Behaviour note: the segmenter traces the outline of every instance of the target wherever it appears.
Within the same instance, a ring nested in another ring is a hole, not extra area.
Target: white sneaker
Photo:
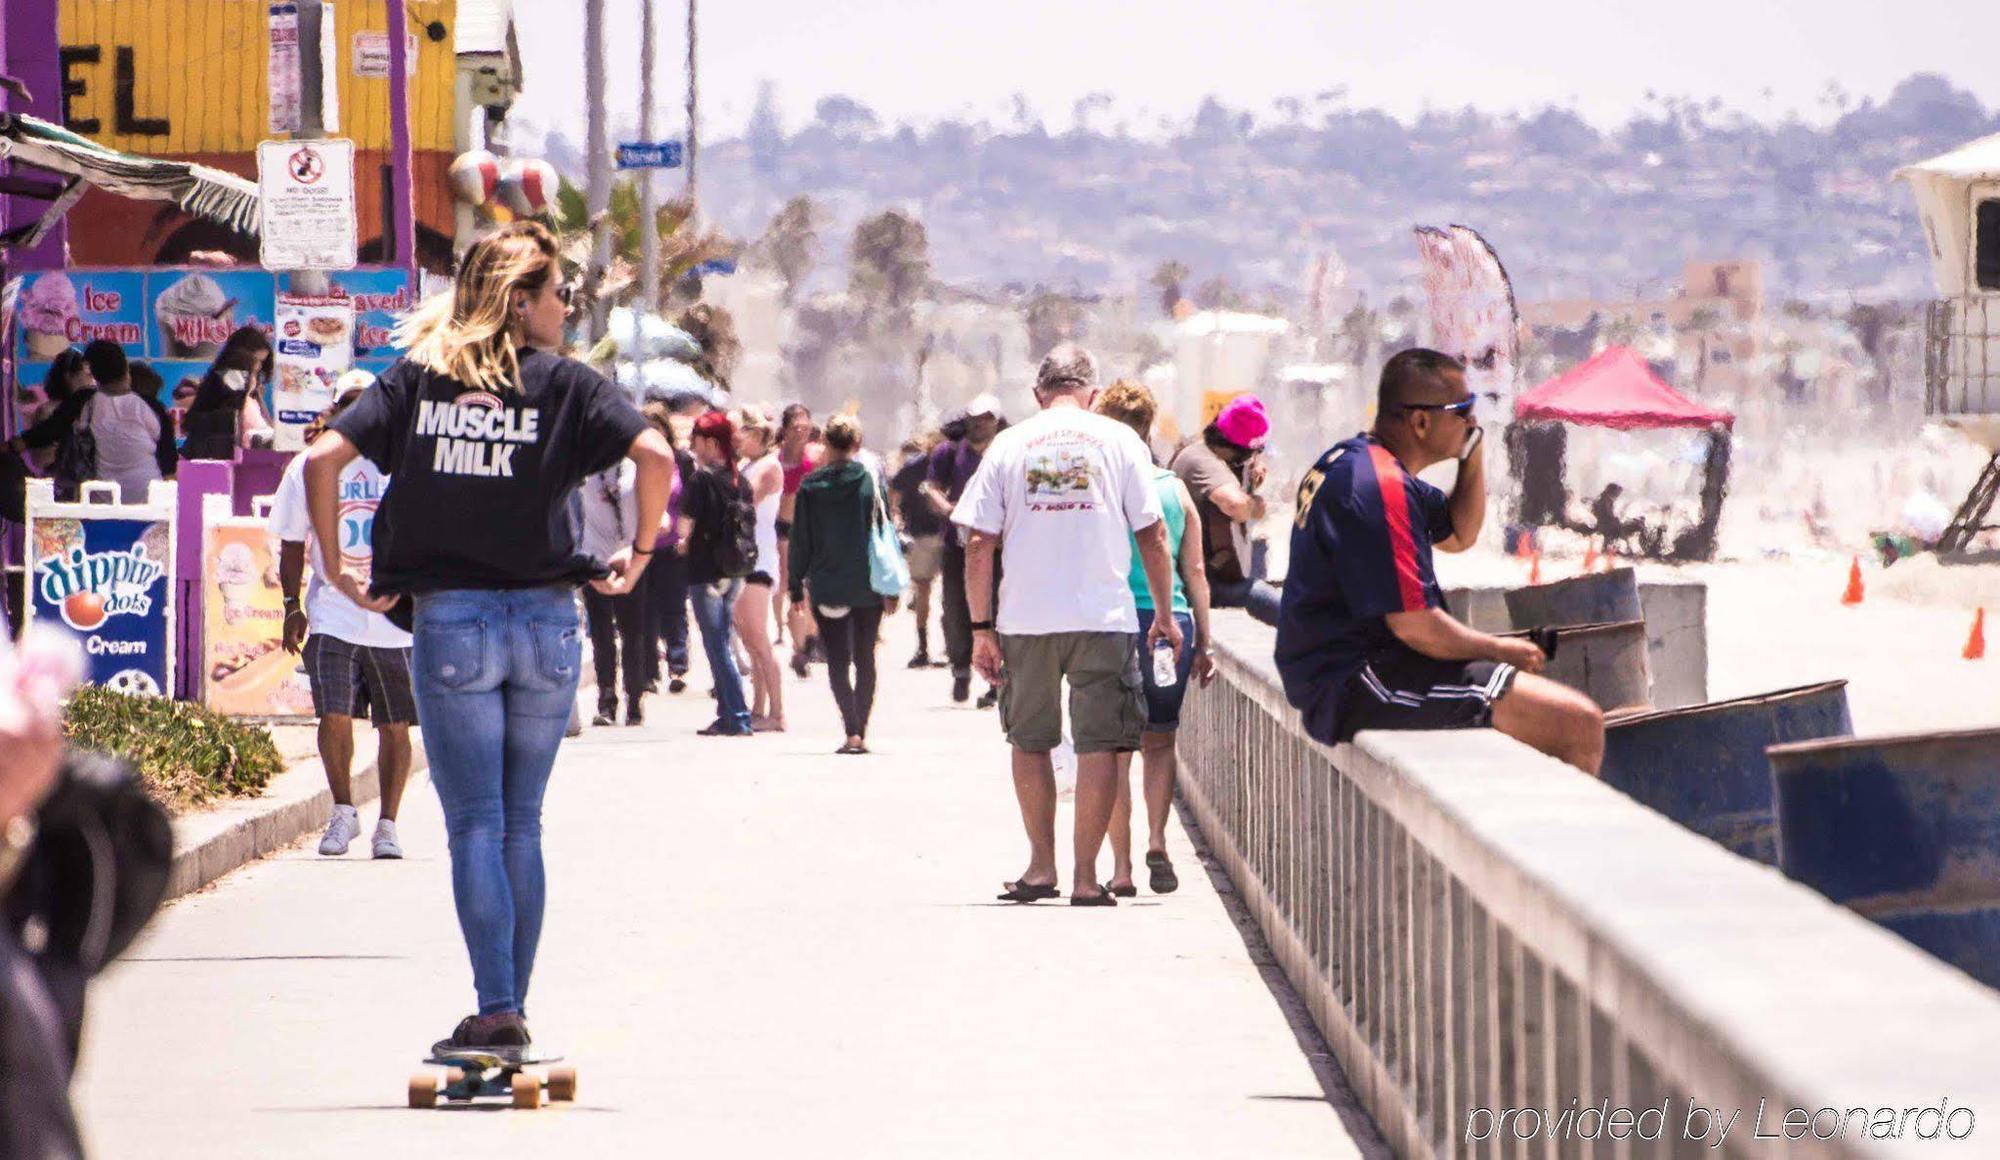
[[[326,829],[319,846],[319,854],[329,856],[338,856],[346,853],[350,842],[359,835],[360,829],[357,809],[350,805],[335,805]]]
[[[379,859],[401,859],[404,855],[399,843],[395,821],[386,818],[378,820],[372,840],[373,857]]]

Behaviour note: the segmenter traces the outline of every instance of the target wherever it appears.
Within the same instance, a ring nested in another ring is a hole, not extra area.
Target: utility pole
[[[405,0],[386,0],[391,132],[391,223],[397,264],[408,272],[410,287],[414,295],[419,284],[413,186],[413,161],[408,92],[408,26]]]
[[[585,0],[585,55],[587,124],[586,147],[588,165],[586,199],[594,237],[592,262],[585,279],[592,298],[588,336],[593,344],[606,334],[608,306],[600,294],[611,262],[610,225],[607,212],[610,192],[609,156],[604,101],[603,14],[604,0]]]
[[[657,212],[657,188],[652,169],[638,170],[639,193],[641,285],[644,313],[654,313],[660,310],[660,263]],[[641,0],[640,139],[648,143],[654,142],[654,76],[656,64],[656,48],[654,0]]]
[[[687,58],[686,67],[688,88],[687,97],[687,136],[685,158],[687,171],[686,192],[692,210],[698,206],[697,178],[698,150],[697,20],[697,0],[687,0]]]

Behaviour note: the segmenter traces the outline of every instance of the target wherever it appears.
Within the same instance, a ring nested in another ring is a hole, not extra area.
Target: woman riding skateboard
[[[526,1047],[525,998],[541,930],[545,891],[540,835],[542,797],[574,703],[582,655],[575,589],[584,582],[613,597],[630,591],[651,558],[672,472],[671,452],[619,388],[580,363],[559,356],[569,304],[554,237],[540,225],[516,222],[476,243],[465,256],[452,291],[424,302],[406,321],[398,338],[407,351],[311,448],[305,471],[310,515],[320,543],[338,543],[339,471],[360,454],[393,476],[374,521],[372,583],[343,567],[332,581],[351,601],[384,612],[406,597],[414,604],[413,685],[430,768],[447,825],[456,911],[471,962],[478,1009],[433,1049]],[[636,463],[637,538],[604,561],[579,552],[567,510],[579,483],[623,458]]]

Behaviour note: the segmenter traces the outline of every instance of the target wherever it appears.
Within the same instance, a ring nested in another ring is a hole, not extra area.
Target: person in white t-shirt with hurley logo
[[[1145,717],[1135,638],[1140,629],[1127,579],[1135,540],[1156,612],[1147,633],[1149,646],[1171,648],[1176,660],[1184,640],[1170,612],[1173,570],[1149,452],[1130,426],[1089,410],[1097,391],[1097,363],[1082,347],[1067,342],[1050,351],[1040,366],[1034,390],[1041,412],[995,437],[950,517],[968,532],[965,587],[974,633],[972,665],[1000,688],[1000,717],[1013,750],[1012,777],[1031,848],[1029,868],[998,897],[1020,903],[1058,896],[1054,834],[1056,795],[1051,754],[1062,738],[1062,688],[1068,683],[1070,727],[1078,757],[1071,906],[1115,906],[1094,870],[1116,795],[1116,753],[1138,750]],[[1005,553],[996,618],[992,605],[995,550]]]
[[[370,844],[374,858],[402,858],[395,820],[412,763],[410,726],[418,720],[410,670],[412,637],[382,614],[358,607],[329,582],[321,546],[313,536],[306,501],[302,454],[290,464],[274,497],[269,527],[281,542],[280,577],[285,603],[284,648],[303,656],[319,721],[317,742],[334,803],[319,850],[322,855],[341,856],[362,830],[352,795],[353,721],[365,714],[377,731],[381,813]],[[373,516],[389,480],[366,458],[356,458],[340,475],[340,562],[365,567],[370,556]],[[335,403],[319,421],[323,426],[348,408],[373,381],[365,372],[351,371],[341,377]],[[309,547],[313,579],[303,608],[297,597]]]

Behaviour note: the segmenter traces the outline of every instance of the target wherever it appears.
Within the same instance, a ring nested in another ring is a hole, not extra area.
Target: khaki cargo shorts
[[[1078,754],[1138,751],[1146,717],[1134,633],[1077,631],[1046,634],[999,636],[1006,669],[998,704],[1001,722],[1011,745],[1025,752],[1044,753],[1056,748],[1062,737],[1061,691],[1065,679],[1069,685],[1069,711],[1072,740]]]
[[[943,542],[942,534],[912,537],[905,555],[912,582],[923,583],[936,579],[940,575],[942,564]]]

